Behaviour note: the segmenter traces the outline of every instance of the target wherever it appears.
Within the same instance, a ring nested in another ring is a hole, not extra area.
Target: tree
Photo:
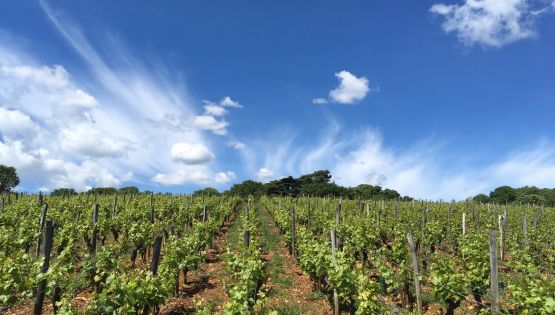
[[[351,189],[353,197],[361,199],[371,199],[380,197],[382,193],[382,188],[379,186],[374,186],[367,184],[361,184]]]
[[[98,188],[93,188],[88,191],[88,193],[96,194],[101,195],[110,195],[117,194],[118,190],[116,188],[110,187],[96,187]]]
[[[321,182],[319,183],[312,183],[301,186],[300,191],[299,189],[299,194],[303,194],[306,196],[324,197],[325,196],[340,196],[345,194],[344,188],[334,183],[325,183]]]
[[[272,181],[264,185],[266,190],[266,194],[271,195],[280,195],[287,196],[285,195],[297,196],[299,189],[299,181],[291,176],[285,177],[278,180]]]
[[[518,197],[517,201],[522,203],[525,204],[544,204],[545,202],[545,198],[542,196],[538,194],[529,194],[527,195],[522,195]]]
[[[497,203],[510,203],[515,201],[516,199],[516,193],[514,189],[509,186],[501,186],[494,189],[491,193],[490,191],[490,196],[491,200]]]
[[[388,200],[391,199],[396,199],[400,197],[400,195],[397,191],[390,189],[384,189],[382,193],[384,199]]]
[[[77,192],[72,188],[59,188],[54,190],[49,194],[52,196],[56,196],[60,197],[71,196],[77,195]]]
[[[220,195],[219,191],[217,189],[210,187],[205,187],[207,188],[200,189],[193,192],[193,196],[199,196],[203,195],[208,196],[215,196]]]
[[[0,164],[0,193],[10,192],[12,189],[18,185],[20,181],[15,168],[3,165]]]
[[[472,198],[473,201],[479,203],[484,203],[482,204],[488,203],[490,202],[490,198],[486,195],[482,193],[477,195]]]
[[[244,197],[251,195],[261,195],[265,192],[264,184],[254,181],[250,180],[246,180],[239,184],[234,184],[226,193],[234,195],[238,195]]]
[[[330,180],[332,176],[329,170],[320,170],[309,174],[303,175],[298,178],[299,184],[302,185],[313,183],[329,183]]]
[[[119,190],[120,193],[129,194],[139,194],[139,188],[135,186],[129,186],[121,188]]]

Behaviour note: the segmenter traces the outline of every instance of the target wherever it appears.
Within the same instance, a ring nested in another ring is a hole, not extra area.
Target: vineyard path
[[[260,216],[260,225],[261,239],[265,250],[266,266],[268,278],[264,286],[268,289],[267,296],[263,304],[263,314],[307,314],[332,314],[332,309],[327,299],[318,289],[313,290],[313,284],[309,276],[302,272],[290,254],[272,216],[265,208],[258,205],[258,209]]]

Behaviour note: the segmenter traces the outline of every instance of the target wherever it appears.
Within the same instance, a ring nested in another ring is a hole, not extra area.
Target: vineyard
[[[555,209],[541,206],[513,204],[503,205],[468,202],[443,202],[360,200],[343,200],[335,198],[202,196],[149,194],[89,195],[62,197],[11,194],[4,196],[0,204],[0,313],[13,314],[159,314],[255,314],[555,314],[555,245],[552,240],[555,228]]]

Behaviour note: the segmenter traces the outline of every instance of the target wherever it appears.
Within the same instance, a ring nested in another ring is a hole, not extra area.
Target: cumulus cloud
[[[200,129],[210,131],[217,135],[228,135],[227,127],[230,124],[224,120],[217,120],[214,116],[206,115],[202,115],[200,116],[196,116],[194,120],[194,126]]]
[[[61,149],[66,152],[73,153],[79,153],[85,156],[98,158],[107,157],[122,157],[133,148],[130,141],[124,139],[120,139],[115,137],[111,137],[87,124],[79,124],[70,127],[61,129],[59,132],[59,141]]]
[[[536,36],[536,32],[534,28],[534,23],[538,16],[545,12],[545,5],[543,1],[529,0],[464,0],[463,4],[434,4],[429,11],[436,15],[444,18],[442,25],[442,29],[447,33],[456,33],[460,42],[467,46],[480,45],[492,47],[500,47],[521,40]]]
[[[153,182],[168,186],[172,186],[188,184],[206,185],[211,182],[211,177],[201,171],[192,171],[181,169],[175,171],[170,173],[159,173],[152,177],[151,179]]]
[[[368,85],[369,83],[367,78],[363,77],[359,78],[347,71],[343,70],[334,75],[340,80],[339,86],[334,89],[335,90],[330,91],[329,95],[332,100],[338,103],[347,104],[352,104],[360,101],[365,98],[370,89]]]
[[[183,143],[175,143],[171,148],[171,156],[174,161],[179,162],[190,165],[207,163],[211,161],[216,157],[213,153],[209,151],[207,147],[200,143],[195,144]]]
[[[12,110],[4,108],[0,106],[0,134],[7,136],[11,136],[16,137],[19,135],[27,135],[36,133],[39,129],[39,126],[36,125],[29,116],[17,110]]]
[[[210,103],[209,103],[204,106],[205,112],[206,115],[217,116],[224,116],[227,112],[227,111],[224,107]]]
[[[232,141],[228,141],[227,144],[230,147],[239,150],[243,149],[247,146],[245,144],[239,141],[233,140]]]
[[[224,107],[241,108],[243,107],[237,102],[226,96],[218,103],[210,101],[204,100],[203,102],[205,111],[203,115],[197,116],[194,117],[193,124],[196,128],[209,131],[217,135],[224,136],[228,134],[227,128],[230,124],[222,117],[228,114],[228,110]],[[181,119],[183,121],[187,119]]]
[[[230,171],[226,172],[219,172],[215,174],[215,182],[219,184],[223,184],[227,183],[236,179],[236,174],[233,172]]]
[[[224,97],[219,103],[221,106],[227,107],[242,108],[243,106],[236,101],[232,99],[228,96]]]

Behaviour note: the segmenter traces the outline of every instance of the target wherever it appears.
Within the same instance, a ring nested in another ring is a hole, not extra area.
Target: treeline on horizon
[[[329,170],[321,170],[295,178],[290,176],[265,183],[251,180],[246,180],[241,183],[232,185],[228,190],[221,192],[211,187],[196,190],[192,195],[237,195],[245,197],[251,195],[289,196],[340,197],[352,199],[381,199],[386,200],[397,199],[407,201],[414,200],[409,196],[401,196],[397,191],[376,185],[362,184],[355,187],[347,187],[341,186],[331,181],[332,176]],[[503,204],[516,203],[555,206],[555,188],[540,188],[533,186],[526,186],[518,188],[513,188],[509,186],[499,186],[486,195],[482,193],[467,199],[479,203],[490,203]],[[10,192],[19,182],[15,169],[0,164],[0,189],[2,193]],[[92,188],[84,193],[99,195],[153,193],[147,190],[141,192],[137,186],[128,186],[123,188],[105,187]],[[51,191],[50,196],[69,196],[79,194],[74,188],[59,188]]]
[[[503,204],[514,203],[531,204],[551,206],[555,206],[555,188],[540,188],[533,186],[526,186],[518,188],[513,188],[509,186],[500,186],[491,191],[489,195],[483,194],[478,194],[472,198],[473,201],[481,203],[492,203]]]
[[[241,183],[235,184],[226,191],[220,192],[217,189],[210,187],[197,190],[192,195],[237,195],[245,197],[250,195],[257,196],[263,195],[278,196],[290,196],[295,197],[299,196],[330,197],[340,197],[352,199],[381,199],[385,200],[396,199],[408,201],[414,199],[407,196],[402,197],[397,191],[381,187],[376,185],[362,184],[355,187],[347,187],[341,186],[331,181],[332,176],[329,170],[320,170],[309,174],[303,175],[297,178],[290,176],[265,183],[250,180],[246,180]],[[111,187],[102,187],[89,189],[86,193],[102,195],[110,195],[119,193],[128,194],[151,193],[151,191],[145,191],[141,192],[138,187],[133,186],[129,186],[118,189]],[[49,194],[52,196],[69,196],[79,194],[74,188],[60,188],[54,190]]]

